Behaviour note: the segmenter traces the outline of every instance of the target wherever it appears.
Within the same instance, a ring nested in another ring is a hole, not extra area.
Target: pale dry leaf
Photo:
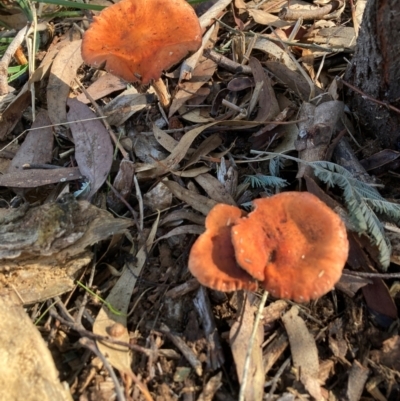
[[[220,136],[217,134],[213,134],[205,139],[197,148],[193,153],[190,158],[185,167],[186,168],[195,163],[199,161],[202,156],[206,156],[207,155],[213,150],[220,146],[222,144],[222,140]]]
[[[200,25],[203,30],[204,30],[215,21],[215,19],[219,17],[232,1],[233,0],[218,0],[215,4],[206,11],[199,19]]]
[[[206,166],[201,166],[189,170],[175,171],[171,171],[171,173],[179,177],[186,178],[193,178],[198,176],[198,175],[206,173],[210,171],[210,168]]]
[[[293,364],[296,369],[300,372],[300,379],[301,381],[312,396],[318,400],[322,398],[320,385],[318,381],[319,371],[319,365],[318,352],[314,338],[308,330],[304,321],[298,314],[299,310],[297,306],[293,306],[288,312],[283,315],[282,320],[289,338],[290,345]]]
[[[195,109],[181,115],[182,118],[187,121],[194,123],[206,123],[214,121],[214,118],[213,118],[208,115],[203,115],[206,114],[202,109]]]
[[[258,37],[253,47],[255,49],[260,50],[264,52],[273,57],[290,69],[292,71],[296,71],[298,70],[297,66],[288,55],[285,50],[269,40],[261,37]]]
[[[194,225],[185,225],[174,228],[166,234],[162,236],[157,239],[157,242],[179,235],[185,235],[189,234],[196,235],[200,235],[204,233],[204,226]]]
[[[261,25],[269,25],[277,28],[287,27],[293,24],[289,22],[281,20],[280,18],[263,10],[259,9],[253,9],[249,8],[247,10],[249,14],[254,20],[257,23]]]
[[[103,336],[110,336],[115,325],[121,325],[122,329],[120,335],[115,339],[128,343],[130,339],[127,327],[127,314],[131,299],[132,293],[146,261],[154,241],[159,221],[159,215],[153,225],[145,244],[139,250],[136,255],[136,262],[135,266],[125,265],[122,274],[106,299],[106,302],[111,305],[114,309],[119,311],[119,314],[114,313],[104,305],[99,312],[93,325],[93,333]],[[131,367],[132,357],[129,348],[113,344],[113,346],[106,342],[96,341],[100,351],[107,355],[108,359],[112,366],[119,370],[122,373],[131,372]]]
[[[95,80],[87,89],[88,94],[95,100],[100,99],[116,91],[119,91],[125,89],[127,85],[125,81],[118,77],[109,73],[106,73]],[[86,97],[85,93],[81,93],[81,94],[77,96],[77,100],[81,101],[82,103],[87,104],[91,101]]]
[[[214,396],[217,391],[222,385],[222,372],[219,372],[208,380],[203,389],[197,400],[198,401],[212,401],[214,398]]]
[[[214,73],[217,68],[217,64],[213,61],[209,59],[203,59],[196,67],[193,71],[191,80],[180,84],[181,89],[179,90],[174,97],[171,104],[168,116],[170,117],[186,102],[194,96],[195,96],[197,92],[204,84],[210,80]]]
[[[113,157],[113,148],[109,134],[103,124],[91,110],[87,106],[75,99],[69,99],[68,103],[69,109],[67,118],[70,123],[70,127],[73,137],[75,145],[75,157],[81,173],[90,181],[90,189],[86,199],[90,199],[104,183],[111,168]],[[88,121],[80,121],[82,120],[90,120]]]
[[[144,94],[138,93],[137,89],[133,87],[127,89],[112,100],[102,109],[107,117],[107,120],[110,125],[120,126],[129,118],[135,113],[145,108],[149,104],[154,101],[154,95],[149,93]]]
[[[61,49],[55,58],[51,67],[51,70],[46,92],[49,117],[53,124],[65,123],[67,120],[67,112],[66,108],[67,100],[70,90],[70,85],[76,76],[76,73],[79,67],[84,63],[81,54],[81,39],[70,43]]]
[[[159,162],[159,167],[165,170],[163,173],[167,173],[169,169],[175,169],[187,154],[190,147],[193,142],[203,131],[212,126],[216,124],[216,122],[213,122],[193,129],[187,132],[180,140],[167,158]]]
[[[169,181],[163,181],[164,183],[177,198],[185,202],[194,209],[200,212],[204,215],[207,215],[212,208],[218,203],[206,197],[184,188],[175,182]]]
[[[190,210],[183,209],[181,210],[175,210],[167,214],[162,220],[160,224],[160,226],[167,226],[179,224],[184,220],[187,220],[192,222],[198,225],[204,226],[205,220],[205,218],[196,213],[190,211]]]
[[[195,177],[195,181],[202,187],[209,197],[218,203],[222,203],[231,205],[236,206],[236,202],[231,195],[226,189],[224,185],[216,178],[209,174],[202,174]]]
[[[231,328],[229,335],[230,343],[238,377],[240,382],[242,380],[248,346],[252,332],[255,318],[254,318],[257,308],[253,303],[256,298],[253,294],[249,293],[243,302],[241,310]],[[263,325],[260,324],[257,330],[250,358],[249,374],[245,391],[245,399],[250,400],[259,401],[263,399],[264,389],[264,375],[262,351],[263,333]]]
[[[255,121],[261,122],[273,120],[280,112],[279,105],[272,87],[270,78],[266,74],[260,62],[255,58],[251,57],[249,61],[249,66],[251,67],[254,79],[256,84],[262,84],[261,90],[260,90],[258,102],[259,107]]]
[[[204,51],[204,49],[210,38],[214,30],[217,29],[218,31],[218,27],[214,23],[209,30],[205,33],[202,39],[202,44],[200,48],[192,55],[188,58],[183,61],[181,65],[178,83],[179,83],[183,80],[190,80],[192,76],[192,73]]]
[[[171,152],[175,149],[179,142],[166,133],[154,124],[153,125],[152,130],[153,128],[154,137],[160,145],[164,148],[169,152]],[[189,148],[188,153],[193,152],[193,150]]]

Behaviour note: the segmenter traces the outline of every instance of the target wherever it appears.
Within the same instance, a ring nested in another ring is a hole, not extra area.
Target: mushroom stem
[[[166,86],[161,78],[157,78],[159,79],[153,81],[152,85],[159,100],[164,110],[168,109],[170,105],[171,96],[169,94]]]

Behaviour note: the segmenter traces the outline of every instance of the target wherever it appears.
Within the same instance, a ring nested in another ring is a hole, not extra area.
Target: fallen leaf
[[[30,129],[25,139],[22,143],[11,163],[8,170],[9,173],[16,171],[22,171],[22,166],[25,164],[42,164],[51,162],[52,156],[54,137],[53,130],[51,126],[51,122],[46,111],[41,111],[37,116]]]
[[[100,99],[116,91],[119,91],[125,89],[127,85],[125,81],[109,73],[106,73],[98,78],[86,89],[89,95],[95,100]],[[77,100],[81,101],[82,103],[87,104],[91,101],[86,97],[85,93],[81,93],[81,94],[77,96]]]
[[[239,313],[230,330],[229,336],[231,348],[239,381],[241,383],[247,354],[248,346],[253,328],[255,318],[254,318],[257,308],[254,304],[257,298],[249,292],[242,305],[240,315]],[[258,401],[263,399],[264,389],[264,375],[262,349],[263,335],[263,325],[259,324],[254,342],[252,351],[250,355],[250,364],[247,385],[245,391],[245,400],[251,400]]]
[[[67,113],[66,108],[67,100],[70,90],[70,84],[76,76],[76,72],[83,62],[81,55],[81,40],[77,40],[70,43],[61,49],[55,58],[51,67],[51,71],[46,92],[49,117],[53,124],[65,123],[67,120]]]
[[[113,157],[113,148],[109,134],[102,122],[98,120],[96,115],[87,106],[75,99],[69,99],[68,103],[69,109],[67,118],[70,122],[70,127],[73,137],[75,145],[75,157],[81,173],[87,178],[91,186],[86,198],[90,199],[104,183],[111,168]]]
[[[0,186],[18,188],[33,188],[46,185],[82,179],[82,175],[78,167],[63,168],[61,167],[56,169],[32,169],[12,172],[0,176]]]
[[[282,320],[289,338],[291,353],[294,367],[300,372],[300,380],[312,396],[318,400],[322,399],[321,389],[318,381],[319,371],[319,365],[318,352],[314,338],[308,330],[304,321],[298,314],[299,310],[297,306],[293,306],[288,312],[283,315]]]

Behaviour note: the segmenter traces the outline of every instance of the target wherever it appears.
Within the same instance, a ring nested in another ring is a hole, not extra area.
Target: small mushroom
[[[181,60],[190,52],[198,50],[201,45],[202,34],[199,21],[192,7],[184,0],[121,0],[121,1],[103,10],[98,17],[94,17],[94,21],[84,35],[82,45],[82,57],[87,64],[99,67],[104,64],[107,71],[129,82],[138,82],[142,84],[148,84],[152,82],[157,95],[165,109],[169,106],[170,99],[164,83],[160,78],[163,71],[168,69]]]
[[[347,259],[349,246],[345,226],[340,217],[325,204],[312,194],[305,192],[287,192],[267,198],[254,200],[255,210],[246,217],[239,219],[232,229],[232,240],[235,251],[236,259],[240,266],[252,276],[261,282],[261,285],[275,297],[290,299],[300,302],[318,298],[327,293],[341,277],[342,271]]]
[[[228,292],[242,289],[253,290],[257,290],[257,283],[251,276],[238,266],[235,259],[235,254],[231,239],[231,227],[238,222],[244,213],[238,208],[233,206],[222,204],[218,204],[208,213],[205,223],[206,230],[196,241],[191,249],[188,264],[189,269],[202,285],[216,290]]]

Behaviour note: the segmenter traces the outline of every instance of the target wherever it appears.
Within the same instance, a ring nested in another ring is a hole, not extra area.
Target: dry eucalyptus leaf
[[[203,188],[209,197],[218,203],[222,203],[237,206],[235,201],[229,192],[228,192],[223,184],[210,174],[202,174],[195,177],[195,181]]]
[[[53,124],[65,123],[67,119],[66,103],[70,90],[70,84],[76,76],[76,72],[83,62],[81,55],[81,39],[68,44],[60,50],[53,62],[50,76],[46,91],[49,117]]]
[[[259,60],[255,58],[251,57],[249,61],[249,66],[251,67],[254,79],[256,84],[262,84],[261,90],[259,96],[258,103],[259,107],[255,121],[261,122],[273,120],[280,112],[279,105],[272,87],[270,78],[266,74]]]
[[[0,186],[18,188],[35,188],[41,186],[82,179],[82,175],[78,167],[61,168],[63,167],[55,169],[33,169],[18,171],[0,175]]]
[[[178,168],[178,164],[184,159],[188,152],[190,147],[195,139],[205,130],[210,127],[216,124],[216,122],[208,124],[195,128],[189,131],[184,135],[171,152],[171,154],[165,159],[158,162],[154,163],[154,166],[157,170],[157,174],[160,175],[168,173],[171,170],[175,170]],[[160,136],[160,132],[158,130],[156,136]],[[178,172],[174,171],[175,175]]]
[[[243,302],[240,313],[233,324],[229,334],[230,342],[239,382],[242,382],[243,373],[247,352],[248,346],[253,328],[257,307],[254,305],[256,298],[253,294],[249,293]],[[261,323],[258,328],[250,357],[250,362],[248,379],[245,391],[245,399],[250,400],[259,401],[263,399],[264,389],[264,375],[262,349],[263,335],[263,326]]]
[[[48,401],[73,401],[70,392],[60,382],[56,368],[51,354],[41,335],[21,306],[14,303],[8,296],[0,296],[0,313],[1,317],[0,324],[0,400]]]
[[[175,210],[167,214],[161,221],[160,226],[168,226],[180,224],[184,220],[188,220],[198,225],[204,226],[205,221],[205,217],[186,209],[181,210]]]
[[[119,91],[125,89],[127,85],[125,81],[118,77],[109,73],[106,73],[95,80],[87,89],[88,94],[95,100],[100,99],[116,91]],[[82,103],[87,104],[91,101],[86,97],[85,93],[81,93],[81,94],[77,96],[77,100],[81,101]]]
[[[204,84],[210,80],[214,73],[217,68],[217,64],[213,61],[209,59],[205,59],[199,62],[199,63],[193,71],[191,80],[180,84],[181,89],[175,95],[171,104],[168,116],[170,117],[186,102],[194,96],[197,92]]]
[[[134,267],[126,263],[122,274],[106,298],[106,302],[114,308],[118,313],[112,312],[107,306],[103,306],[97,316],[93,326],[93,333],[104,336],[112,336],[119,341],[129,342],[129,334],[127,330],[127,314],[132,294],[138,278],[147,259],[148,254],[151,250],[158,226],[159,218],[157,218],[154,223],[145,245],[143,245],[136,255],[136,263]],[[131,372],[131,368],[132,356],[129,349],[125,347],[105,342],[98,341],[97,344],[99,348],[107,357],[112,366],[119,370],[122,374]],[[121,329],[113,335],[113,327],[120,327]]]
[[[146,106],[154,101],[154,95],[149,93],[145,94],[138,93],[137,89],[133,87],[127,89],[123,92],[110,101],[103,109],[104,112],[107,116],[107,120],[110,125],[120,126],[129,118],[135,113],[145,108]]]
[[[205,139],[197,148],[193,153],[190,158],[185,167],[186,168],[200,160],[201,157],[204,156],[208,155],[210,152],[218,147],[222,144],[222,140],[219,135],[215,134],[213,134]]]
[[[288,55],[285,50],[280,47],[276,44],[265,38],[258,37],[253,47],[255,49],[260,50],[264,52],[280,61],[278,62],[288,67],[292,71],[296,71],[298,70],[297,66]],[[282,81],[285,82],[287,81]]]
[[[282,318],[287,334],[288,334],[292,358],[294,367],[300,372],[300,379],[309,393],[315,398],[319,400],[322,398],[320,385],[318,381],[319,371],[319,365],[318,352],[315,341],[312,335],[308,330],[304,321],[298,314],[299,310],[297,306],[293,306]]]
[[[186,189],[179,185],[178,183],[170,181],[162,181],[176,197],[181,200],[185,202],[194,209],[200,212],[204,215],[207,215],[212,208],[218,203],[204,196],[198,194],[192,191]]]
[[[70,127],[73,137],[75,145],[75,157],[81,172],[90,182],[90,191],[87,196],[89,200],[104,183],[111,168],[113,159],[113,148],[109,134],[101,121],[97,119],[95,114],[91,111],[89,107],[75,99],[69,99],[68,104],[69,108],[67,120],[71,122]]]
[[[116,219],[108,212],[98,208],[85,201],[77,201],[69,194],[64,196],[55,202],[31,208],[26,204],[17,209],[0,209],[0,258],[1,262],[0,277],[0,295],[7,293],[16,297],[16,293],[27,304],[50,298],[60,294],[72,288],[75,273],[82,267],[90,262],[92,254],[86,249],[93,244],[106,239],[115,234],[121,233],[133,223],[129,220]]]
[[[10,173],[14,171],[21,171],[24,164],[31,163],[47,163],[51,162],[52,158],[53,144],[54,140],[53,131],[50,126],[51,122],[46,111],[41,111],[37,116],[31,127],[31,131],[27,135],[9,166],[8,172]]]

